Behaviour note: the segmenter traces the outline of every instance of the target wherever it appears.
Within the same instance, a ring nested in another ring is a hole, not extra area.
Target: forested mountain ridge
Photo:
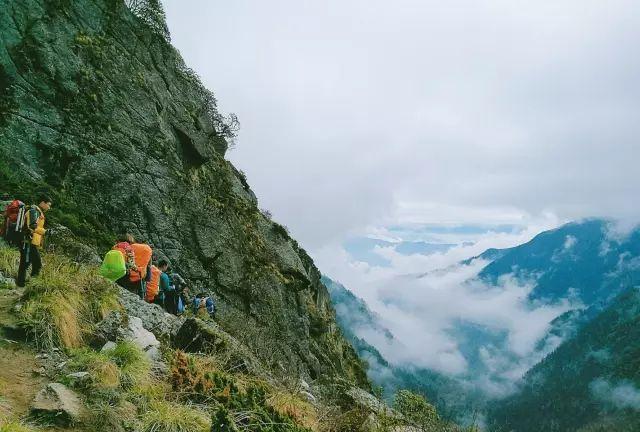
[[[429,370],[390,364],[365,338],[354,344],[360,353],[374,365],[370,376],[374,382],[387,388],[394,388],[401,375],[407,378],[407,386],[425,395],[436,404],[441,412],[462,419],[477,411],[481,415],[489,410],[491,430],[545,430],[572,431],[579,427],[604,427],[608,425],[633,424],[638,416],[634,406],[620,402],[621,394],[634,395],[634,374],[614,375],[611,371],[622,367],[615,359],[625,358],[633,349],[635,333],[623,330],[637,320],[634,286],[640,277],[638,259],[640,252],[640,238],[638,230],[621,232],[611,220],[589,219],[567,224],[553,230],[541,233],[528,242],[508,249],[490,249],[480,255],[461,262],[460,266],[470,266],[477,258],[488,262],[473,282],[481,281],[483,286],[500,288],[502,278],[511,278],[532,286],[526,303],[532,307],[562,303],[571,304],[572,308],[551,320],[545,335],[536,342],[534,354],[543,360],[528,373],[521,384],[514,387],[515,394],[503,400],[471,393],[474,386],[460,386],[461,377],[451,377]],[[474,327],[469,333],[463,326],[460,335],[466,336],[455,341],[461,346],[468,345],[466,353],[472,353],[496,342],[490,330]],[[349,338],[366,320],[360,320],[357,326],[353,314],[341,319],[341,303],[349,303],[347,294],[336,295],[336,288],[329,288],[338,312],[339,321]],[[601,364],[595,370],[585,359],[592,359],[589,349],[597,343],[612,343],[599,351]],[[602,400],[606,392],[622,409]],[[594,328],[603,328],[599,341],[593,340]],[[533,378],[547,375],[555,376],[541,384]],[[361,299],[358,305],[348,310],[367,310]],[[481,372],[477,370],[462,378],[463,383]],[[582,406],[591,414],[587,415],[573,406]],[[581,370],[573,376],[567,371]],[[375,314],[371,314],[368,320],[375,319]],[[550,362],[554,369],[545,368]],[[378,355],[367,357],[372,351]],[[455,266],[442,272],[455,270]],[[459,395],[452,398],[446,394]]]
[[[640,289],[632,288],[620,295],[611,306],[581,328],[575,337],[567,341],[526,374],[521,391],[511,397],[496,404],[490,415],[490,425],[497,430],[534,431],[544,430],[553,431],[597,430],[599,423],[613,428],[607,430],[636,430],[640,425],[639,405],[640,394]],[[620,429],[615,429],[612,424],[617,424]]]

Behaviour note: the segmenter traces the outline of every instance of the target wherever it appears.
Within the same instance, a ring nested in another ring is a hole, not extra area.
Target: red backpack
[[[4,212],[4,223],[1,230],[1,235],[9,244],[18,245],[24,238],[24,227],[25,215],[28,209],[22,201],[16,199],[7,206]]]

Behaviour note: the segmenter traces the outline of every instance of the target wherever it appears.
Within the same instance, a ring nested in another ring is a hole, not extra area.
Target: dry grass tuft
[[[287,391],[277,390],[269,395],[266,402],[268,406],[281,415],[292,419],[298,424],[313,431],[319,431],[319,422],[317,412],[313,405],[303,399],[299,396]]]

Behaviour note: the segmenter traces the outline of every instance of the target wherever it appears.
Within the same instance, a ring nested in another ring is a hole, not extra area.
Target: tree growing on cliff
[[[166,16],[163,8],[159,0],[125,0],[125,4],[133,14],[139,18],[146,24],[153,29],[154,32],[162,36],[168,43],[170,40],[170,33],[166,21]]]

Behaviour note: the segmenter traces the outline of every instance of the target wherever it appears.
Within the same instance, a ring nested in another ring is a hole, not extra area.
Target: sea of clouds
[[[504,248],[522,244],[544,229],[552,228],[557,221],[546,220],[542,224],[510,230],[457,230],[464,233],[456,237],[455,230],[440,230],[440,238],[434,238],[433,229],[427,230],[429,239],[459,244],[445,252],[427,254],[401,254],[392,246],[374,246],[372,250],[390,264],[382,266],[356,260],[340,243],[315,251],[314,257],[324,272],[362,298],[395,338],[391,339],[377,328],[357,328],[357,335],[376,347],[391,364],[430,369],[475,385],[489,395],[499,397],[515,391],[519,380],[525,372],[563,341],[557,337],[546,337],[552,320],[565,312],[581,306],[569,297],[554,304],[531,303],[527,297],[535,285],[535,274],[528,280],[507,275],[500,278],[497,284],[489,285],[476,277],[490,261],[481,258],[465,261],[491,248]],[[488,336],[484,344],[477,345],[461,337],[461,327],[479,329]],[[397,226],[391,232],[379,227],[369,231],[379,238],[400,242]],[[406,229],[415,242],[417,229]],[[572,239],[567,239],[566,249],[571,250]],[[474,355],[469,354],[469,344],[474,351]]]

